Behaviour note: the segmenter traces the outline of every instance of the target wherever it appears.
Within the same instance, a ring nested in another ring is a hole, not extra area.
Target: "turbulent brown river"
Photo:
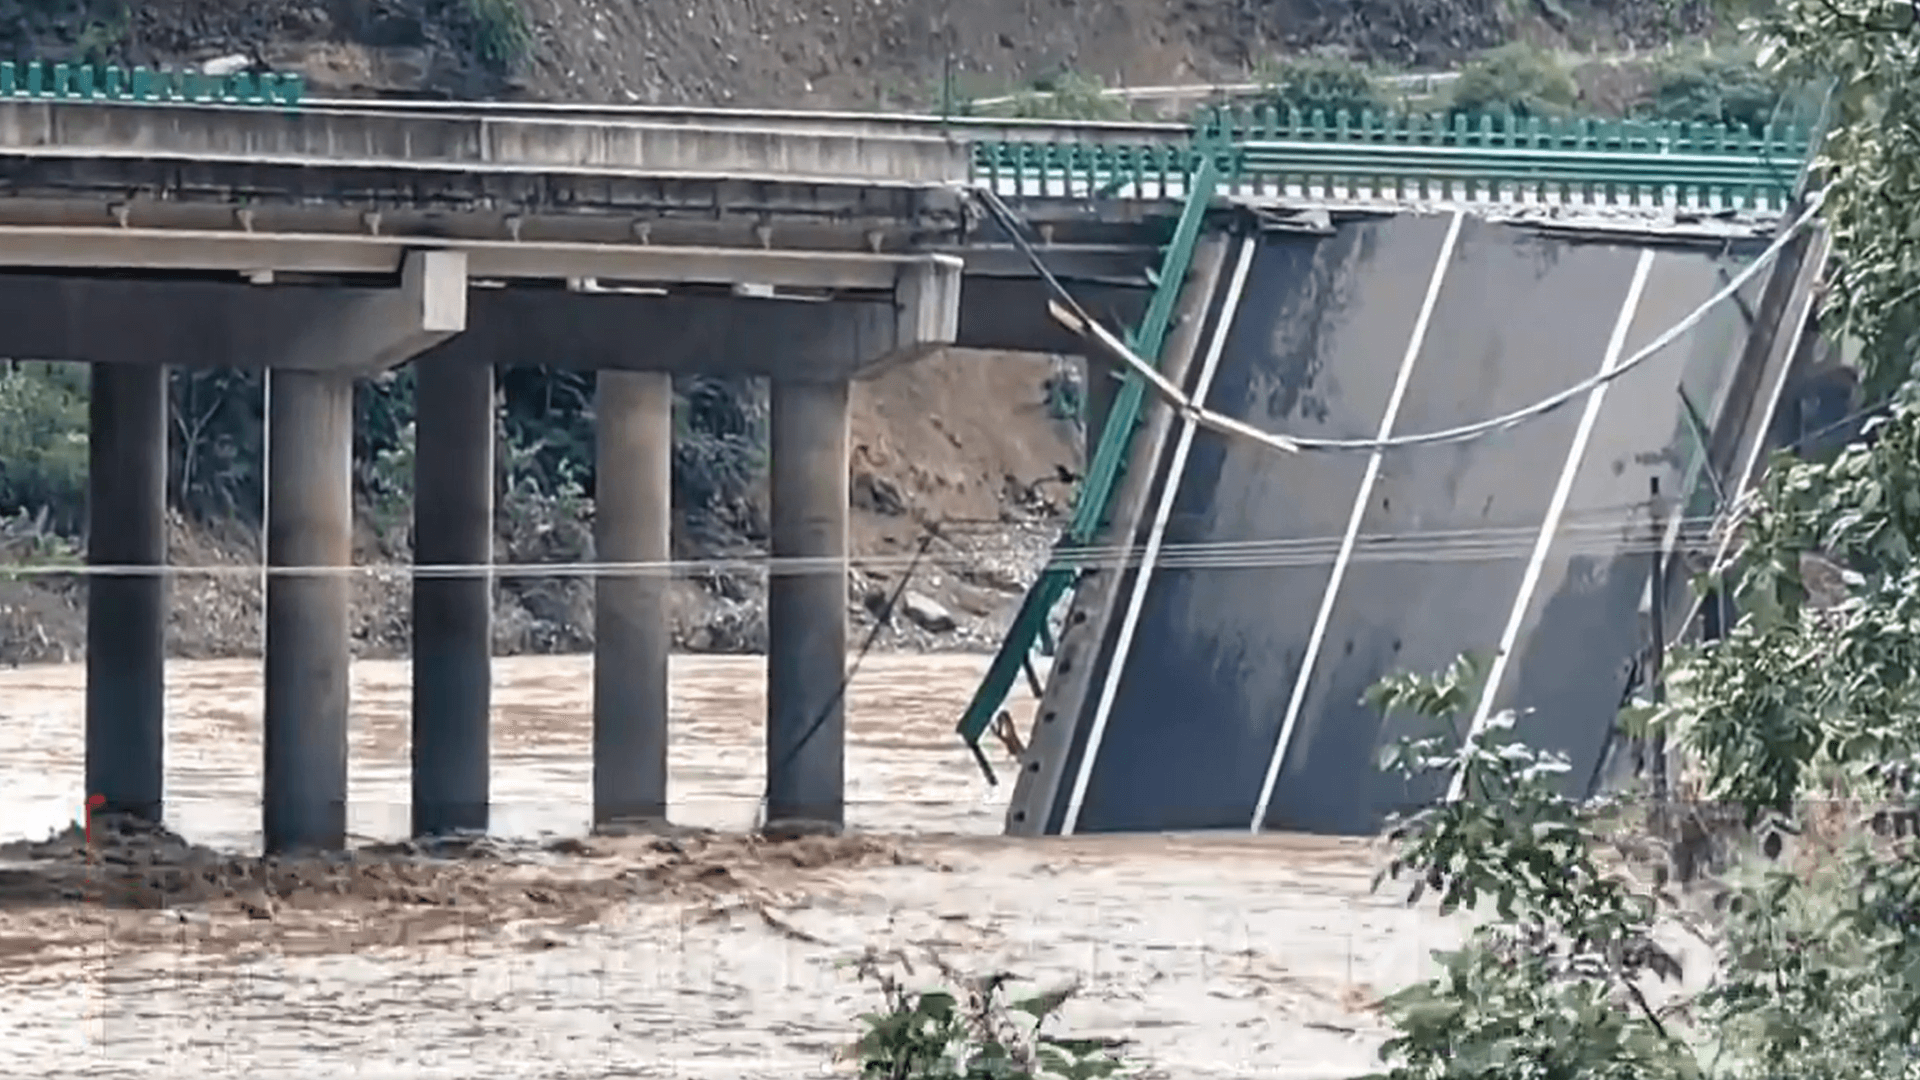
[[[1448,923],[1369,892],[1374,858],[1361,844],[1294,837],[1108,837],[1019,841],[998,837],[1008,786],[988,787],[951,728],[985,666],[978,656],[869,656],[849,691],[849,815],[853,827],[890,845],[891,857],[774,869],[658,867],[646,873],[686,887],[544,918],[502,883],[521,871],[491,870],[499,895],[462,893],[486,926],[400,917],[398,908],[293,903],[273,912],[194,908],[104,912],[80,894],[66,903],[0,903],[0,1058],[6,1075],[49,1077],[704,1077],[755,1080],[849,1073],[841,1052],[879,995],[845,963],[870,947],[933,955],[964,973],[1011,972],[1041,989],[1080,982],[1061,1019],[1067,1032],[1128,1037],[1131,1057],[1169,1078],[1344,1078],[1370,1071],[1383,1031],[1371,1001],[1431,970],[1428,953],[1456,937]],[[589,821],[590,658],[528,657],[495,662],[494,824],[503,837],[583,836]],[[261,693],[258,661],[180,662],[169,666],[168,823],[190,841],[242,852],[258,848]],[[672,771],[675,823],[731,831],[752,827],[762,780],[763,667],[756,657],[675,658]],[[0,840],[42,839],[82,812],[82,667],[61,664],[0,672]],[[363,662],[355,666],[350,828],[367,842],[400,839],[407,826],[408,669],[404,662]],[[624,855],[566,857],[530,841],[550,876],[576,873],[569,865],[616,866]],[[939,977],[922,962],[910,983]]]

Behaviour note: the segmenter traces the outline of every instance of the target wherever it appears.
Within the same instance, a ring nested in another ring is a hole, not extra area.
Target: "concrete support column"
[[[595,591],[594,733],[593,805],[596,830],[665,822],[667,810],[670,630],[667,609],[671,528],[672,381],[667,373],[602,370],[596,375],[596,558],[603,563],[656,563],[657,569],[598,576]]]
[[[101,811],[130,814],[158,824],[162,816],[164,751],[164,671],[167,581],[159,572],[149,575],[102,574],[88,579],[85,791],[104,800]],[[159,365],[96,364],[91,367],[88,528],[88,564],[96,566],[164,566],[167,560],[166,499],[167,470],[167,370]]]
[[[771,547],[775,560],[808,559],[799,570],[777,562],[769,583],[768,624],[767,830],[771,833],[838,831],[845,823],[844,780],[845,724],[843,681],[847,660],[847,585],[849,390],[848,383],[803,383],[774,380],[771,396]]]
[[[413,582],[412,658],[412,831],[415,836],[487,830],[489,818],[491,597],[491,572],[480,569],[471,573],[416,575]],[[490,566],[492,556],[493,521],[494,375],[491,365],[429,355],[416,365],[415,562],[420,565]]]
[[[287,570],[344,568],[351,564],[352,377],[332,372],[276,370],[269,372],[268,560],[271,570],[266,599],[264,837],[268,852],[341,848],[345,846],[349,691],[349,579],[343,573],[297,574]]]

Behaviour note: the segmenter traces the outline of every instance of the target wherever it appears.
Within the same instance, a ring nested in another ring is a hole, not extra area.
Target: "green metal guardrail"
[[[1049,635],[1047,623],[1052,609],[1075,581],[1077,573],[1073,566],[1050,562],[1025,597],[986,675],[956,728],[990,778],[993,773],[978,745],[1021,673],[1032,646]],[[1129,370],[1113,405],[1084,480],[1078,490],[1073,512],[1055,553],[1089,545],[1104,524],[1111,490],[1125,463],[1146,392],[1145,380],[1138,372]],[[1196,167],[1186,202],[1164,253],[1153,295],[1140,326],[1125,336],[1128,348],[1158,364],[1219,174],[1208,158]]]
[[[198,72],[90,65],[48,64],[36,61],[27,63],[0,62],[0,98],[9,98],[146,103],[198,103],[297,107],[304,93],[304,79],[296,74],[239,74],[216,76]]]
[[[1081,143],[1004,141],[975,143],[972,165],[975,180],[1011,195],[1113,195],[1125,192],[1184,198],[1186,179],[1204,159],[1214,161],[1223,187],[1275,192],[1339,184],[1358,194],[1400,199],[1466,186],[1469,198],[1506,189],[1550,200],[1585,203],[1702,205],[1780,208],[1790,198],[1812,143],[1810,127],[1771,124],[1763,132],[1705,124],[1495,117],[1377,116],[1302,114],[1297,110],[1221,108],[1203,114],[1185,145],[1134,146]]]

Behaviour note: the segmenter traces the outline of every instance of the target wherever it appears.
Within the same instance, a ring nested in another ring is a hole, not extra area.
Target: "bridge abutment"
[[[494,370],[490,364],[466,362],[460,358],[428,355],[417,363],[415,393],[414,559],[417,565],[459,568],[418,574],[413,578],[412,665],[411,823],[415,836],[486,830],[489,823],[490,757],[491,621],[494,469]]]
[[[845,732],[844,681],[847,661],[847,549],[849,502],[848,456],[850,384],[844,381],[812,382],[775,379],[772,384],[770,433],[772,570],[767,596],[767,833],[838,832],[845,824]]]
[[[599,575],[595,581],[595,639],[593,677],[593,823],[598,832],[663,824],[667,817],[670,628],[667,607],[671,532],[672,376],[666,372],[602,370],[596,376],[596,427],[595,544],[598,563],[641,565]]]
[[[157,823],[162,817],[164,749],[164,671],[168,584],[162,569],[167,561],[167,369],[158,365],[111,363],[91,366],[87,559],[91,566],[118,568],[89,578],[87,595],[86,792],[101,799],[99,811],[127,814]],[[153,573],[121,572],[142,567],[153,567]]]

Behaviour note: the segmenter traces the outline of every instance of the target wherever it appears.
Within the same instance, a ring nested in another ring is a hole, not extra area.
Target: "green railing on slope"
[[[1352,193],[1393,199],[1420,198],[1466,186],[1469,199],[1501,190],[1563,202],[1782,207],[1790,196],[1812,144],[1810,127],[1774,124],[1761,131],[1688,123],[1492,117],[1391,116],[1303,113],[1297,110],[1221,108],[1205,112],[1184,144],[1135,146],[1071,142],[995,141],[974,144],[972,160],[973,179],[1010,195],[1134,195],[1183,199],[1186,179],[1203,160],[1215,163],[1223,187],[1263,192],[1340,185]]]
[[[991,776],[978,744],[1015,684],[1033,644],[1049,634],[1047,622],[1053,608],[1075,581],[1076,571],[1055,561],[1047,566],[1025,597],[983,680],[956,729]],[[1103,526],[1112,489],[1129,453],[1146,390],[1144,377],[1130,369],[1113,405],[1084,480],[1077,491],[1074,510],[1056,551],[1087,546]],[[1133,352],[1158,364],[1215,188],[1218,173],[1204,159],[1193,174],[1190,193],[1162,258],[1155,289],[1140,327],[1126,335],[1126,343]]]
[[[268,73],[255,76],[246,73],[218,76],[198,72],[88,65],[48,64],[36,61],[23,64],[0,61],[0,98],[11,98],[148,103],[197,103],[297,107],[304,93],[304,80],[300,75]]]

